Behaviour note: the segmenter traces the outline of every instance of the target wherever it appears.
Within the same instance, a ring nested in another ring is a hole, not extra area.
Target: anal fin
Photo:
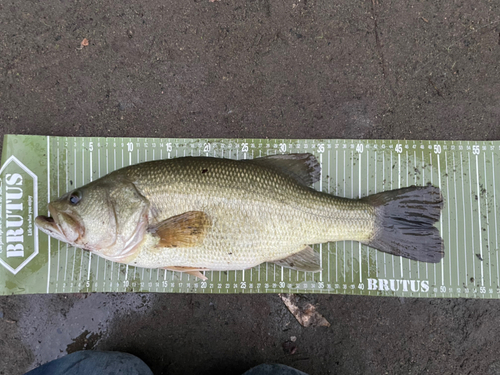
[[[184,272],[191,275],[199,278],[203,280],[207,280],[208,278],[199,271],[206,271],[207,269],[200,268],[184,267],[176,266],[172,266],[170,267],[164,267],[164,269],[174,271]]]
[[[317,272],[321,271],[320,262],[320,258],[319,253],[315,252],[310,246],[306,246],[304,249],[299,252],[282,259],[271,262],[277,265],[296,270],[300,271]]]

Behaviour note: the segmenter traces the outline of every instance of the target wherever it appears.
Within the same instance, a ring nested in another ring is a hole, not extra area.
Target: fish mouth
[[[66,241],[67,243],[66,237],[63,232],[60,226],[53,217],[51,217],[40,215],[35,218],[35,225],[43,232],[50,236],[62,241]]]
[[[56,210],[49,204],[49,212],[51,216],[46,216],[40,215],[35,218],[35,224],[41,231],[54,238],[61,241],[66,242],[72,245],[76,245],[76,241],[81,237],[81,226],[78,220],[68,213],[63,212],[59,212]]]
[[[35,222],[37,225],[45,227],[47,226],[51,226],[55,224],[56,224],[54,218],[52,217],[45,216],[39,215],[41,216],[36,217]]]

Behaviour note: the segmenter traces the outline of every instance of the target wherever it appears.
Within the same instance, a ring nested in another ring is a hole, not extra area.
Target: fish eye
[[[72,192],[69,198],[69,202],[73,205],[75,205],[79,203],[82,198],[82,194],[79,190],[75,190],[77,191]]]

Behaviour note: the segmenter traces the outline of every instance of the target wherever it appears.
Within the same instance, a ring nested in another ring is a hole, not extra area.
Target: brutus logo
[[[401,290],[404,292],[429,292],[429,282],[426,280],[409,280],[387,279],[378,279],[368,278],[368,290],[391,291],[395,292]]]
[[[34,218],[38,215],[37,176],[15,157],[11,156],[5,163],[0,170],[0,263],[8,270],[14,274],[16,274],[32,259],[38,254],[38,243],[37,230],[34,226]]]

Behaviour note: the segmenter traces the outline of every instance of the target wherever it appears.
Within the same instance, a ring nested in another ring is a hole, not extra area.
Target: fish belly
[[[251,268],[263,262],[283,259],[302,250],[306,245],[341,240],[365,240],[373,225],[371,215],[365,208],[356,206],[355,201],[338,200],[334,197],[310,192],[311,196],[308,205],[304,207],[297,201],[280,202],[264,201],[230,201],[223,199],[210,202],[195,200],[176,209],[180,212],[202,210],[210,217],[212,224],[200,246],[177,248],[157,247],[158,239],[152,234],[147,234],[131,263],[137,266],[151,268],[170,267],[174,266],[183,267],[205,268],[212,270],[231,270]]]

